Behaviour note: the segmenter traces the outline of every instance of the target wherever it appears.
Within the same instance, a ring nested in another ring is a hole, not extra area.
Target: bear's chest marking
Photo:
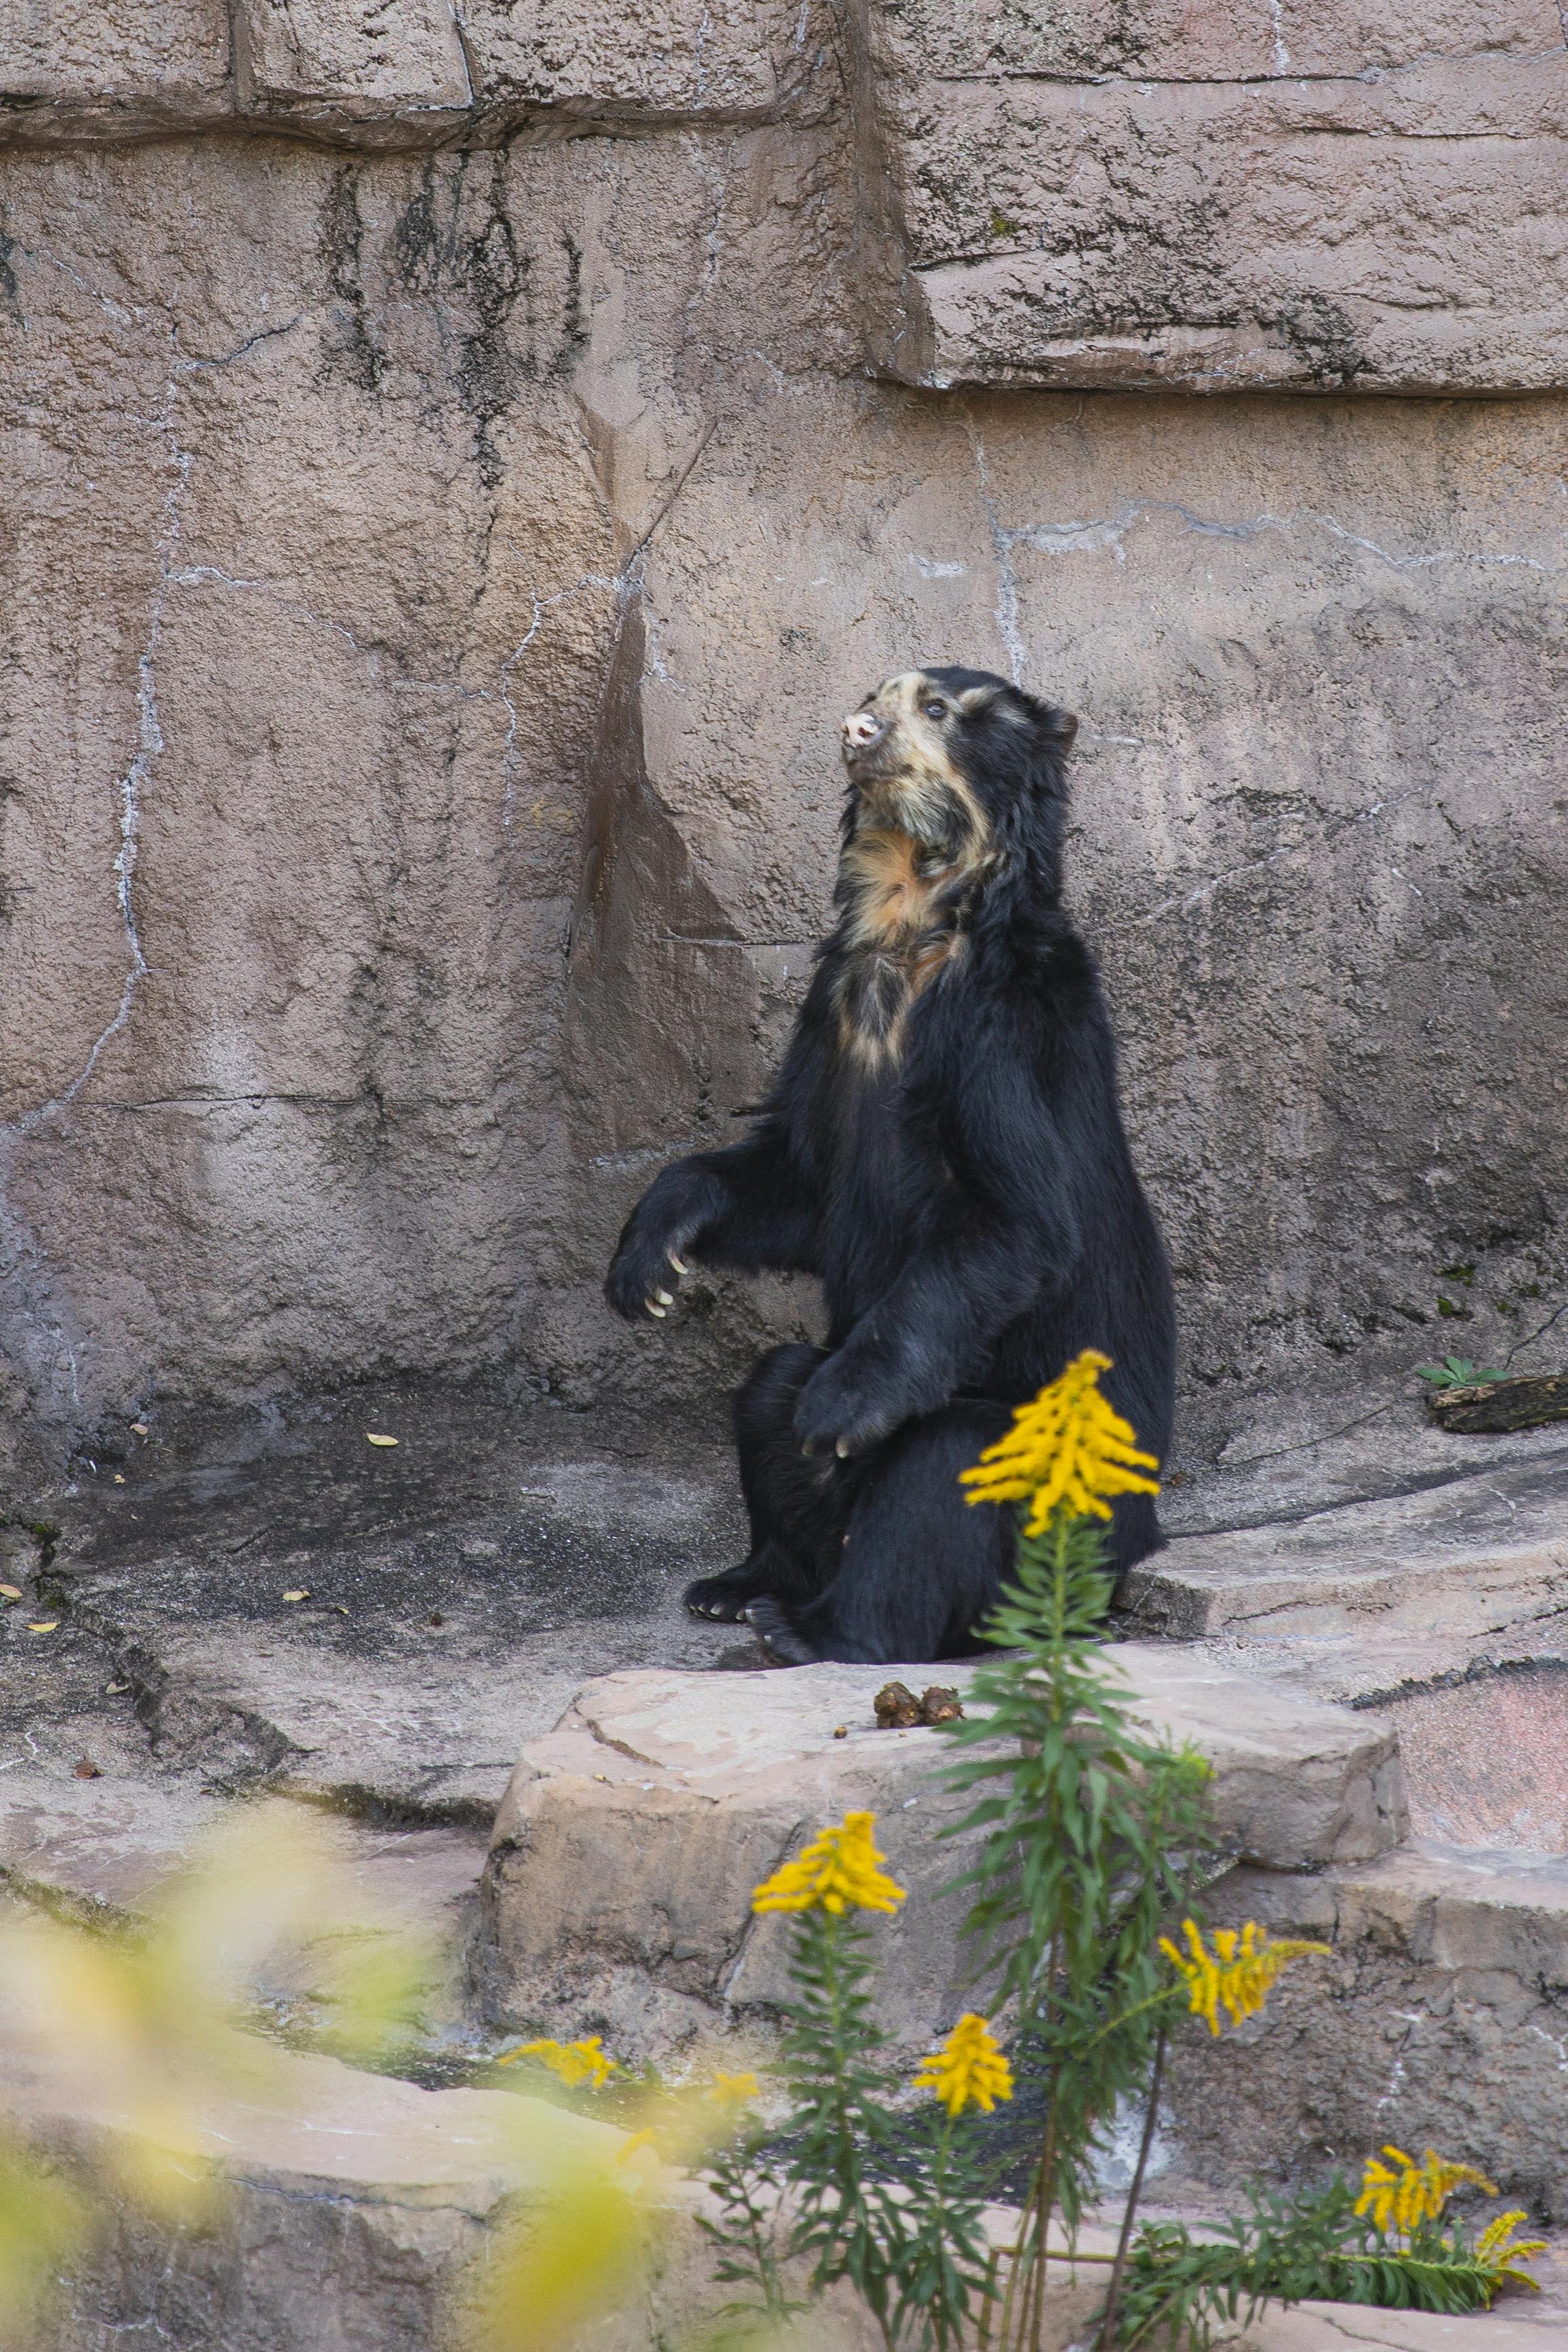
[[[841,1049],[872,1070],[901,1057],[909,1007],[963,946],[958,917],[965,877],[903,831],[873,830],[855,835],[841,854],[840,871],[845,953],[837,992]]]

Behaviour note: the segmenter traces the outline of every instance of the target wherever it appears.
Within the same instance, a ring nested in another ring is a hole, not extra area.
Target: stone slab
[[[0,16],[0,139],[96,136],[116,138],[207,128],[234,112],[229,73],[229,23],[225,0],[160,0],[154,8],[142,0],[19,0]]]
[[[646,0],[618,5],[614,0],[466,0],[462,17],[478,98],[486,108],[547,110],[578,122],[741,121],[772,120],[787,110],[806,118],[825,111],[839,95],[832,26],[820,0]]]
[[[1516,1627],[1542,1639],[1561,1639],[1568,1627],[1568,1458],[1559,1450],[1535,1461],[1510,1463],[1408,1494],[1320,1510],[1290,1523],[1177,1538],[1127,1575],[1119,1601],[1135,1623],[1186,1640],[1218,1633],[1303,1645],[1443,1635],[1463,1645]]]
[[[193,2116],[197,2144],[216,2164],[230,2190],[218,2221],[197,2231],[165,2230],[113,2203],[86,2270],[68,2283],[62,2313],[41,2340],[42,2352],[99,2352],[139,2331],[183,2352],[337,2352],[349,2344],[369,2352],[422,2352],[450,2341],[455,2295],[469,2265],[483,2262],[503,2221],[545,2191],[571,2163],[613,2164],[626,2133],[541,2102],[493,2090],[428,2091],[319,2057],[269,2052],[265,2087],[249,2096],[214,2094]],[[90,2158],[124,2128],[111,2097],[99,2097],[68,2069],[12,2042],[0,2054],[0,2101],[11,2118],[67,2165]],[[672,2265],[666,2253],[592,2339],[611,2352],[640,2352],[660,2339],[658,2301]],[[683,2217],[645,2154],[633,2157],[656,2212],[663,2201],[679,2242]],[[677,2243],[675,2270],[684,2253],[688,2308],[693,2247]]]
[[[231,1790],[267,1782],[387,1821],[489,1824],[524,1738],[551,1727],[585,1679],[609,1666],[759,1658],[750,1639],[726,1641],[684,1614],[677,1595],[687,1576],[728,1566],[745,1544],[732,1463],[711,1428],[680,1420],[508,1406],[474,1395],[404,1388],[322,1405],[261,1442],[253,1423],[220,1421],[194,1443],[132,1447],[123,1486],[112,1487],[107,1454],[83,1474],[87,1493],[65,1500],[48,1573],[31,1589],[53,1595],[55,1675],[39,1717],[117,1706],[163,1769],[190,1769]],[[41,1643],[0,1617],[0,1643],[37,1675]],[[63,1766],[79,1727],[35,1732]],[[397,1449],[371,1448],[365,1430],[400,1436]]]
[[[1423,58],[1396,71],[1352,78],[1081,82],[1011,76],[946,85],[939,105],[925,82],[889,95],[886,147],[912,278],[883,361],[890,373],[920,383],[1117,390],[1170,385],[1198,392],[1266,389],[1448,392],[1548,389],[1561,381],[1568,354],[1563,320],[1568,246],[1541,215],[1535,192],[1568,176],[1568,57],[1555,49],[1454,59]]]
[[[1397,1729],[1415,1836],[1454,1844],[1568,1853],[1568,1662],[1494,1672],[1396,1698],[1382,1710]]]
[[[473,98],[455,10],[447,0],[236,0],[234,17],[235,77],[239,104],[246,112],[308,116],[321,110],[362,121],[433,111],[459,112]]]
[[[867,14],[866,40],[878,68],[888,74],[961,79],[1033,76],[1228,83],[1381,73],[1427,58],[1467,58],[1500,52],[1539,56],[1563,39],[1553,0],[1499,0],[1481,21],[1464,0],[1349,0],[1331,10],[1317,9],[1310,0],[1070,0],[1047,11],[1030,0],[977,0],[957,11],[936,0],[885,0]]]
[[[965,1899],[944,1891],[963,1867],[964,1843],[946,1837],[972,1801],[943,1790],[937,1776],[956,1752],[940,1732],[876,1730],[872,1699],[887,1678],[930,1679],[931,1668],[822,1665],[751,1677],[630,1671],[588,1684],[554,1734],[526,1744],[494,1831],[476,1968],[491,2014],[522,2021],[600,2016],[642,2048],[656,2048],[775,2006],[786,1989],[787,1922],[750,1916],[750,1890],[821,1826],[853,1808],[873,1811],[890,1869],[909,1897],[895,1921],[878,1926],[886,2017],[901,2041],[924,2042],[973,1997],[973,1972],[956,1936]],[[1404,1822],[1394,1736],[1375,1718],[1265,1691],[1191,1652],[1124,1643],[1110,1654],[1131,1685],[1140,1718],[1211,1756],[1221,1833],[1243,1854],[1275,1868],[1299,1867],[1375,1853],[1395,1841]],[[941,1670],[967,1688],[968,1669]]]

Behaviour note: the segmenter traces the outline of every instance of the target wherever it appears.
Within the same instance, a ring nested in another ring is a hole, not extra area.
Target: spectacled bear
[[[781,1346],[762,1358],[734,1400],[734,1425],[753,1545],[745,1563],[687,1589],[687,1608],[720,1622],[748,1619],[775,1663],[925,1661],[969,1651],[1012,1560],[1012,1512],[966,1504],[957,1478],[1027,1400],[1087,1346],[1112,1357],[1104,1390],[1147,1450],[1164,1459],[1173,1419],[1175,1320],[1171,1279],[1155,1222],[1134,1171],[1121,1119],[1112,1027],[1091,954],[1061,907],[1061,858],[1073,718],[988,673],[942,666],[891,677],[842,722],[847,791],[831,931],[823,944],[776,1085],[745,1141],[681,1160],[660,1173],[626,1223],[605,1286],[610,1304],[625,1318],[663,1315],[688,1265],[803,1271],[821,1277],[829,1320],[827,1347]],[[1122,1496],[1115,1504],[1110,1549],[1121,1571],[1163,1542],[1151,1497]]]

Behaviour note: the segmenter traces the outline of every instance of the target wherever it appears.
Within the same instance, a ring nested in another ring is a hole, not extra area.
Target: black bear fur
[[[1092,955],[1061,906],[1066,761],[1077,721],[990,674],[941,666],[890,678],[843,722],[849,782],[832,931],[824,942],[777,1083],[745,1141],[681,1160],[660,1173],[625,1224],[605,1288],[622,1315],[663,1314],[689,1260],[712,1267],[801,1270],[821,1278],[829,1320],[826,1348],[780,1347],[763,1358],[735,1399],[735,1428],[753,1548],[740,1567],[690,1587],[686,1605],[720,1622],[749,1618],[774,1660],[923,1661],[966,1653],[1013,1555],[1011,1510],[966,1504],[956,1475],[1009,1425],[1012,1411],[1090,1346],[1113,1359],[1103,1387],[1145,1448],[1164,1459],[1174,1413],[1175,1316],[1170,1276],[1156,1225],[1134,1170],[1120,1115],[1113,1037]],[[1122,1496],[1114,1506],[1111,1553],[1122,1571],[1162,1542],[1152,1497]]]

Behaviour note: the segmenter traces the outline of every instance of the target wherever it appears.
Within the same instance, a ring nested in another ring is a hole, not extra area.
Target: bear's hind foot
[[[796,1631],[778,1601],[766,1594],[753,1601],[742,1612],[771,1663],[779,1666],[795,1666],[821,1663],[821,1653]]]
[[[696,1580],[685,1589],[682,1602],[689,1613],[706,1622],[735,1624],[744,1620],[748,1605],[758,1597],[758,1581],[743,1569],[735,1569],[716,1576]]]

